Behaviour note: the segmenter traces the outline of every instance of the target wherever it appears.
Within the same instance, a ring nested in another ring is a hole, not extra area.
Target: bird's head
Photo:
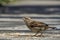
[[[30,20],[32,18],[28,17],[23,17],[23,20]]]
[[[29,22],[31,21],[31,18],[29,17],[23,17],[23,20]]]

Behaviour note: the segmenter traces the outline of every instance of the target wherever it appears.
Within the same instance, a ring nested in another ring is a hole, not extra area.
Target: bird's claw
[[[44,37],[44,35],[37,35],[40,37]]]
[[[32,37],[37,37],[37,35],[33,35]]]
[[[33,35],[33,37],[44,37],[44,35]]]

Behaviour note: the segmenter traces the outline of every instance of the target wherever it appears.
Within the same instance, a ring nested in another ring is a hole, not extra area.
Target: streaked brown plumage
[[[25,23],[30,30],[37,33],[35,35],[36,37],[39,32],[42,34],[39,36],[43,36],[42,33],[44,31],[48,29],[49,28],[53,28],[54,29],[56,27],[49,27],[48,24],[42,23],[44,22],[36,21],[33,20],[29,17],[24,17],[23,19]]]

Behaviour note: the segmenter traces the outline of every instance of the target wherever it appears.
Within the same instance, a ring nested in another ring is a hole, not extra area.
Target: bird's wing
[[[30,24],[31,27],[41,27],[48,26],[48,25],[42,22],[36,21],[32,21]]]

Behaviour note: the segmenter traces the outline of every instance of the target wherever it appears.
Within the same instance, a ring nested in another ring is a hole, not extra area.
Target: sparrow
[[[29,17],[23,17],[23,19],[26,25],[31,31],[37,33],[33,36],[37,36],[38,33],[42,33],[38,36],[44,36],[42,34],[44,33],[42,32],[50,28],[55,29],[57,27],[49,27],[49,25],[43,22],[33,20]]]

